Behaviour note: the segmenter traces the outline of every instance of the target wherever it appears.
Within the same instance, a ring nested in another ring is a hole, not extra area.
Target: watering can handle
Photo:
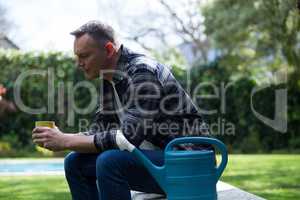
[[[228,155],[226,147],[222,142],[218,140],[213,138],[203,137],[183,137],[181,138],[177,138],[173,140],[166,146],[165,151],[171,151],[173,146],[176,145],[186,143],[191,143],[206,144],[210,144],[215,146],[221,151],[222,159],[221,163],[220,164],[217,168],[216,170],[216,174],[217,180],[220,178],[227,164],[228,160]]]

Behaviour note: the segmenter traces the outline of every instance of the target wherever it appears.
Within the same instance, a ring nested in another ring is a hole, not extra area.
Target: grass
[[[68,188],[63,176],[14,176],[10,177],[0,177],[0,199],[3,200],[58,200],[71,199]]]
[[[231,184],[238,187],[262,197],[272,200],[293,200],[300,199],[300,155],[231,155],[229,158],[229,162],[226,170],[223,176],[222,180]]]
[[[230,155],[228,165],[226,170],[222,177],[222,180],[250,192],[271,200],[291,200],[300,199],[300,155]],[[25,200],[29,199],[34,200],[58,200],[71,199],[67,185],[67,184],[63,176],[20,176],[16,177],[0,177],[0,200]]]

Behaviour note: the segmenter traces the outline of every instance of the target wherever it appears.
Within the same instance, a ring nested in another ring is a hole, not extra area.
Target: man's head
[[[77,63],[80,68],[84,71],[87,78],[92,79],[99,77],[100,70],[113,69],[117,63],[119,46],[116,40],[115,32],[114,32],[113,28],[108,25],[102,23],[98,21],[90,21],[71,33],[71,35],[75,35],[74,48],[74,52],[77,57]]]

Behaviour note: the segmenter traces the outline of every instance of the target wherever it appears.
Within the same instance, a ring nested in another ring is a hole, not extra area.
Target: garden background
[[[299,165],[300,139],[299,129],[300,119],[300,12],[297,8],[297,0],[259,0],[247,1],[231,0],[225,1],[217,0],[202,4],[193,0],[186,15],[179,14],[171,1],[157,1],[169,17],[167,22],[171,24],[172,34],[181,39],[182,46],[168,44],[169,30],[165,32],[154,22],[152,27],[149,19],[145,19],[148,25],[144,26],[135,21],[132,27],[140,27],[129,34],[128,40],[141,46],[146,53],[169,65],[177,79],[187,91],[194,91],[200,83],[210,83],[198,90],[196,94],[204,96],[195,102],[202,110],[215,110],[215,112],[203,115],[208,123],[219,125],[212,132],[227,145],[229,151],[232,155],[224,180],[264,197],[272,199],[296,199],[300,197],[298,192],[300,188]],[[0,54],[0,82],[6,89],[5,99],[15,103],[14,91],[17,80],[21,74],[33,70],[41,70],[48,73],[44,76],[30,76],[23,81],[21,87],[21,97],[25,105],[35,108],[47,106],[49,92],[55,101],[63,95],[57,91],[64,88],[63,97],[74,96],[74,103],[67,98],[62,101],[64,105],[54,104],[54,112],[41,114],[29,114],[17,108],[16,112],[7,112],[0,120],[0,157],[6,158],[35,157],[63,157],[67,152],[53,153],[37,147],[32,143],[31,132],[36,120],[53,120],[62,131],[69,132],[78,132],[80,119],[90,119],[93,113],[72,115],[73,105],[83,109],[91,100],[91,95],[86,87],[70,90],[69,86],[84,81],[84,75],[76,68],[74,57],[71,52],[55,51],[30,51],[1,49]],[[22,182],[32,189],[32,199],[44,199],[37,195],[35,189],[51,193],[46,186],[49,182],[60,183],[63,177],[53,177],[45,180],[45,188],[36,188],[34,178],[21,177],[13,181],[0,178],[0,198],[11,195],[11,199],[17,199],[22,197],[13,196],[14,189],[7,186],[8,181],[11,185]],[[286,95],[286,108],[279,113],[279,119],[286,124],[286,128],[268,125],[255,114],[254,110],[272,121],[276,116],[276,100],[278,92]],[[216,95],[216,88],[221,90],[224,85],[228,87],[226,91],[226,110],[223,109],[220,94]],[[67,189],[65,183],[58,192],[57,197],[67,198]],[[226,134],[226,127],[229,123],[234,125],[234,134]],[[149,45],[149,39],[163,45],[162,49]],[[53,88],[49,91],[49,72],[53,74]],[[96,79],[92,84],[99,88],[99,83]],[[63,106],[64,112],[57,112],[59,106]],[[166,23],[165,19],[157,18],[161,22]],[[254,94],[252,90],[262,88]],[[191,60],[186,54],[193,55]],[[73,121],[72,127],[67,121]]]

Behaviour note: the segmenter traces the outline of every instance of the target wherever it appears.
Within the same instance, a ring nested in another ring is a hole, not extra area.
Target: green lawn
[[[0,199],[3,200],[57,200],[72,199],[68,192],[68,188],[63,176],[17,176],[11,177],[0,177]]]
[[[267,199],[280,200],[295,200],[300,199],[300,155],[230,155],[228,166],[223,176],[222,180],[263,197]],[[0,177],[0,199],[7,200],[56,200],[71,199],[68,190],[66,182],[62,176],[31,176],[27,177],[23,176],[21,177]]]
[[[229,162],[226,170],[223,176],[222,180],[245,190],[271,200],[296,200],[300,199],[300,155],[231,155],[229,158]]]

